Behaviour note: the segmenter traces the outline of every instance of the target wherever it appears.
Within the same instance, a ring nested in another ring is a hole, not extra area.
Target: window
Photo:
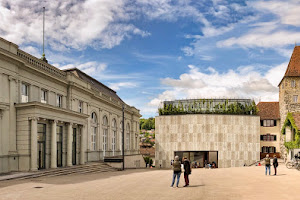
[[[95,112],[94,111],[91,115],[92,123],[97,123],[97,117]]]
[[[81,101],[79,101],[78,108],[80,113],[83,113],[83,102]]]
[[[120,147],[119,147],[122,153],[122,145],[123,141],[122,143],[123,137],[123,124],[121,120],[120,125],[120,132],[119,143]]]
[[[106,116],[104,116],[103,119],[103,156],[105,156],[105,153],[107,149],[107,144],[108,128],[108,120]]]
[[[28,90],[29,86],[28,85],[23,83],[22,85],[21,96],[21,102],[23,103],[27,103],[29,98],[29,94]]]
[[[291,87],[294,87],[292,88],[296,87],[296,82],[297,81],[293,80],[291,82]]]
[[[95,151],[96,149],[96,144],[97,128],[97,117],[95,112],[94,111],[91,115],[91,151]]]
[[[94,151],[96,150],[96,135],[97,127],[92,127],[91,134],[91,150]]]
[[[41,92],[41,102],[43,103],[47,103],[47,91],[42,89]]]
[[[264,146],[262,148],[262,153],[268,153],[268,147]]]
[[[126,150],[130,150],[130,127],[128,123],[126,126],[126,130],[125,128],[126,132],[126,143],[125,141],[126,146]]]
[[[62,107],[62,95],[57,95],[57,102],[56,103],[57,107]]]
[[[116,148],[116,131],[117,133],[116,127],[117,125],[115,124],[117,124],[115,119],[113,119],[112,124],[112,146],[113,156],[114,156]]]
[[[277,125],[276,120],[261,120],[261,126],[266,127],[272,127]]]
[[[293,98],[293,102],[296,103],[298,102],[298,95],[294,95]]]
[[[264,135],[261,135],[260,138],[261,141],[276,141],[277,140],[277,136],[275,135],[268,134]]]

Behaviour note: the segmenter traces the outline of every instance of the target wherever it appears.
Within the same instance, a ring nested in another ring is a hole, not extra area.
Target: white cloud
[[[218,42],[217,45],[219,47],[226,47],[239,46],[243,48],[254,48],[258,47],[263,48],[270,48],[275,49],[281,54],[288,56],[286,48],[288,45],[292,45],[299,41],[300,35],[299,31],[296,28],[300,27],[300,17],[299,13],[300,7],[300,2],[296,0],[290,0],[284,1],[273,0],[269,1],[249,1],[247,2],[249,9],[251,8],[255,10],[261,17],[259,22],[253,24],[249,24],[250,30],[246,33],[240,36],[232,37]],[[265,16],[272,16],[271,20],[264,19]],[[292,28],[290,27],[295,26]]]
[[[120,90],[121,86],[123,88],[134,88],[138,86],[137,83],[131,82],[120,82],[116,83],[109,83],[109,87],[114,90],[116,91]]]
[[[271,33],[265,32],[252,32],[244,35],[240,37],[234,37],[221,41],[220,40],[217,44],[218,47],[230,47],[236,45],[243,47],[248,47],[255,48],[253,47],[272,48],[285,47],[285,46],[294,44],[300,37],[300,33],[298,32],[286,31],[278,31],[276,32]]]
[[[161,83],[172,87],[166,90],[151,100],[148,104],[151,107],[158,107],[162,101],[187,98],[251,98],[257,100],[259,99],[263,101],[278,100],[278,85],[284,74],[284,70],[287,68],[287,63],[282,63],[281,65],[270,67],[263,74],[261,71],[262,66],[243,66],[236,69],[237,70],[229,69],[227,72],[219,73],[216,69],[212,68],[207,69],[208,73],[203,72],[197,67],[192,65],[188,65],[189,69],[188,73],[183,74],[177,79],[167,78],[162,80]]]
[[[42,2],[36,1],[28,1],[22,0],[18,1],[0,0],[0,32],[2,36],[8,40],[18,44],[27,44],[31,43],[42,44],[42,6],[46,6],[46,21],[45,25],[46,31],[46,44],[51,46],[54,49],[60,51],[68,50],[69,48],[78,49],[82,49],[88,46],[104,48],[111,48],[116,45],[120,44],[120,42],[131,35],[139,35],[145,38],[149,33],[141,30],[128,22],[130,15],[125,8],[126,1],[97,0],[87,0],[83,1],[79,0],[52,1],[48,0]]]
[[[249,2],[249,5],[254,7],[256,9],[265,12],[269,12],[279,16],[282,24],[284,24],[296,26],[300,26],[300,17],[299,13],[300,7],[300,2],[297,0],[288,0],[284,1],[275,0],[271,1],[264,1],[266,2],[261,1]]]

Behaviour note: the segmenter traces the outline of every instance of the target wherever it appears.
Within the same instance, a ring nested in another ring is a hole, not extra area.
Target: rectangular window
[[[268,135],[261,135],[260,138],[261,141],[276,141],[277,139],[276,135],[266,134]]]
[[[297,81],[293,80],[291,82],[291,87],[294,87],[292,88],[296,87],[296,82]]]
[[[298,95],[294,95],[293,98],[293,102],[296,103],[298,102]]]
[[[273,147],[269,147],[269,153],[275,153],[275,150],[274,152],[275,148]]]
[[[42,89],[41,92],[41,102],[43,103],[47,103],[47,91]]]
[[[268,153],[268,147],[264,146],[262,148],[262,153]]]
[[[276,126],[276,122],[275,121],[277,120],[262,120],[264,121],[260,123],[265,127],[271,127]]]
[[[62,95],[57,95],[57,102],[56,103],[57,107],[62,107]]]
[[[21,102],[23,103],[27,103],[29,98],[29,91],[28,90],[29,86],[26,84],[22,83],[21,94]]]
[[[81,101],[79,101],[78,108],[80,113],[83,113],[83,102]]]

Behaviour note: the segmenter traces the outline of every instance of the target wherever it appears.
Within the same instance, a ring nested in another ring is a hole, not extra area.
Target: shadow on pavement
[[[206,186],[204,184],[202,185],[190,185],[187,187],[197,187]]]

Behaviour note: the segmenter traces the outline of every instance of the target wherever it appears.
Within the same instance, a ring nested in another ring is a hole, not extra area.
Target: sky
[[[126,103],[139,109],[144,118],[158,116],[157,108],[163,100],[195,98],[250,98],[256,101],[278,101],[278,85],[284,74],[295,45],[300,44],[300,0],[288,0],[284,1],[272,0],[265,1],[259,0],[246,1],[242,0],[128,0],[66,0],[62,1],[44,0],[0,0],[0,37],[17,44],[23,50],[37,57],[42,57],[42,24],[43,6],[46,6],[45,17],[45,53],[49,63],[61,69],[76,67],[113,89]]]

